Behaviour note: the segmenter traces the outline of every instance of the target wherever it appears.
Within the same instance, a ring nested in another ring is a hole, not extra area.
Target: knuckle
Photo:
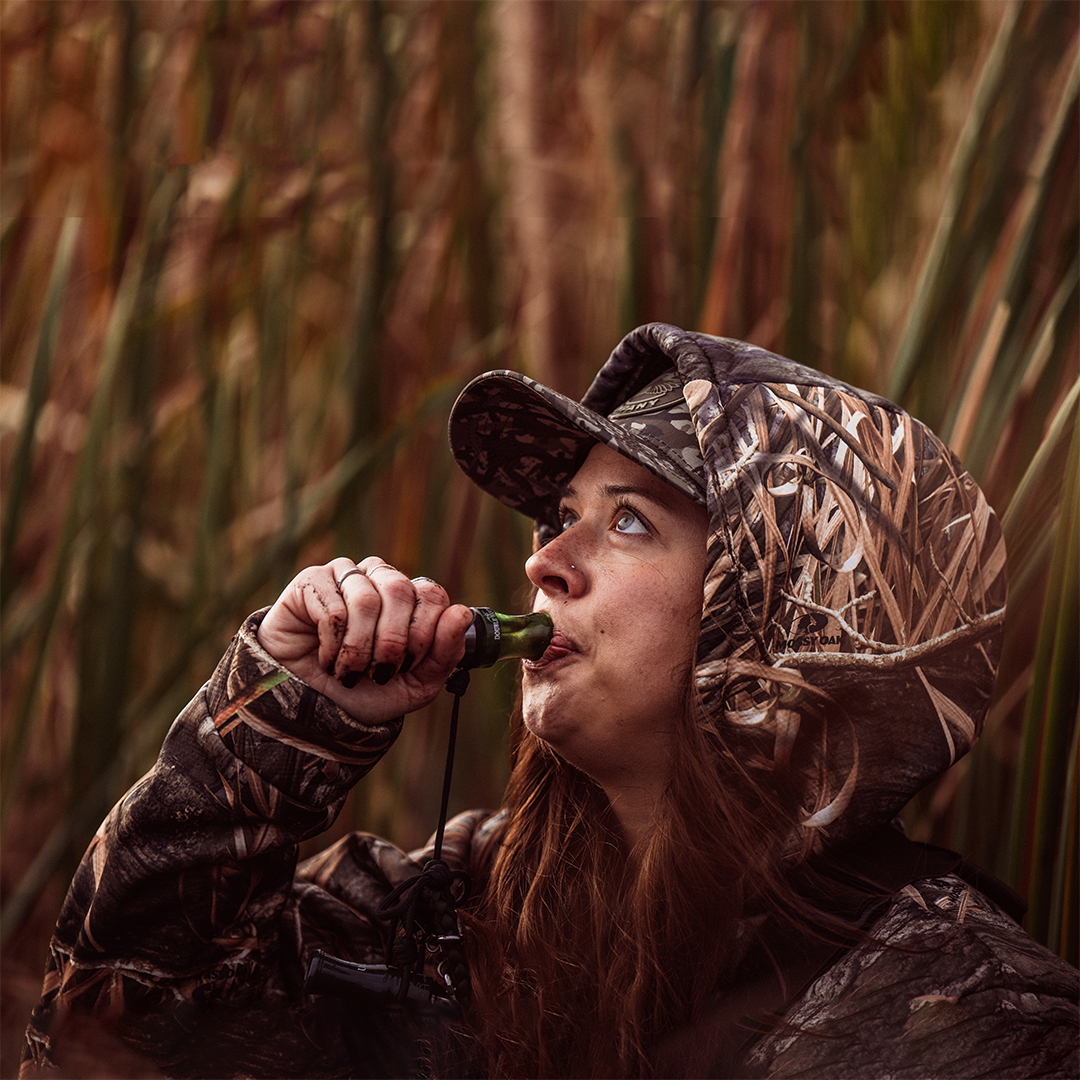
[[[360,661],[359,666],[365,666],[371,654],[370,643],[344,641],[339,653],[339,659],[344,659],[347,661]]]
[[[379,555],[370,555],[361,560],[358,564],[364,569],[365,573],[372,573],[376,570],[385,567],[389,570],[395,570],[395,568]]]
[[[328,612],[341,613],[345,611],[346,605],[344,598],[336,589],[329,589],[317,583],[311,583],[308,587]]]
[[[408,635],[393,628],[388,628],[380,632],[379,637],[380,648],[392,651],[404,650],[408,642]]]
[[[415,593],[411,582],[403,576],[391,578],[390,574],[385,574],[386,581],[381,586],[385,594],[392,600],[410,603],[414,600]]]
[[[373,589],[365,589],[349,601],[352,610],[361,615],[368,616],[377,616],[381,610],[382,601],[377,591]]]
[[[417,647],[426,650],[434,636],[434,624],[430,618],[418,617],[414,615],[409,624],[407,634],[410,643],[414,648],[414,652]]]
[[[445,606],[449,603],[449,597],[444,587],[436,581],[427,580],[419,583],[415,586],[417,595],[423,602]]]
[[[310,597],[311,610],[316,611],[320,609],[328,615],[340,614],[344,612],[343,600],[336,590],[326,588],[324,583],[316,578],[308,578],[299,584],[299,594],[307,593]]]

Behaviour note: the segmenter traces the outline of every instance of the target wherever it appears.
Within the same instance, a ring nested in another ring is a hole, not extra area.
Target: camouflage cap
[[[705,481],[701,451],[676,369],[671,367],[604,415],[515,371],[492,371],[473,380],[464,390],[453,408],[449,429],[450,444],[457,463],[472,480],[503,503],[544,523],[552,512],[560,492],[568,484],[593,446],[601,442],[637,463],[701,505],[705,505]]]

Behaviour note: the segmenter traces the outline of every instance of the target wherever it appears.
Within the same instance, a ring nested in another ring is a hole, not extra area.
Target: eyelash
[[[622,499],[615,507],[615,522],[625,513],[631,514],[643,527],[646,531],[651,533],[652,529],[650,524],[641,512],[632,504]]]
[[[647,518],[631,503],[621,498],[616,504],[613,510],[613,522],[617,522],[626,513],[632,514],[648,533],[652,533],[652,527]],[[558,510],[558,517],[561,532],[565,531],[573,524],[576,519],[574,515],[561,505]]]

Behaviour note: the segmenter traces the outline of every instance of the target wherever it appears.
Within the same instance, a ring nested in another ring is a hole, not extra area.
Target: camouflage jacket
[[[383,962],[386,929],[374,909],[395,886],[421,872],[418,859],[369,834],[353,833],[298,867],[297,844],[329,827],[350,789],[391,746],[401,723],[366,728],[283,671],[257,644],[258,613],[246,622],[210,680],[174,723],[155,767],[127,793],[100,827],[76,874],[52,939],[41,1001],[30,1020],[21,1076],[85,1075],[134,1076],[403,1076],[418,1071],[417,1029],[394,1011],[364,1009],[351,999],[304,995],[301,983],[308,959],[317,948],[357,962]],[[916,881],[894,896],[874,926],[875,941],[845,952],[797,989],[781,1023],[764,1034],[740,1032],[736,1066],[710,1066],[712,1075],[835,1077],[1080,1076],[1077,1054],[1077,971],[1032,941],[984,895],[952,876]],[[662,1076],[698,1069],[717,1025],[731,1028],[731,1001],[657,1053]],[[460,815],[447,828],[443,858],[483,881],[476,857],[495,818],[480,811]]]

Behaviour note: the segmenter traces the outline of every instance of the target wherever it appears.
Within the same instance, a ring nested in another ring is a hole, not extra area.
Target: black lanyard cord
[[[469,687],[469,671],[463,668],[456,668],[445,684],[446,688],[454,697],[451,715],[440,812],[434,845],[433,860],[440,860],[450,792],[454,760],[460,700]]]
[[[458,667],[447,680],[446,687],[454,696],[450,725],[440,812],[432,856],[419,875],[400,884],[387,895],[377,909],[378,916],[391,922],[391,954],[387,961],[400,970],[399,1001],[407,994],[410,969],[422,971],[426,943],[432,940],[442,953],[441,973],[449,983],[459,1004],[464,1008],[469,998],[469,976],[457,917],[453,886],[462,881],[468,890],[468,875],[462,870],[451,871],[441,857],[452,777],[460,701],[469,684],[469,672]]]
[[[457,667],[446,682],[446,689],[454,695],[451,717],[439,819],[432,856],[420,874],[396,886],[375,909],[378,917],[390,922],[388,966],[353,964],[317,950],[309,963],[305,983],[305,992],[353,995],[370,999],[394,998],[403,1005],[406,1000],[422,1003],[427,996],[424,986],[443,998],[450,989],[460,1008],[466,1009],[471,999],[469,973],[458,921],[453,887],[462,882],[462,900],[468,894],[469,878],[465,870],[451,870],[441,857],[453,770],[460,701],[469,684],[469,671]],[[440,986],[423,977],[424,959],[429,947],[442,953],[438,969],[446,986]],[[396,987],[391,972],[396,969]]]

